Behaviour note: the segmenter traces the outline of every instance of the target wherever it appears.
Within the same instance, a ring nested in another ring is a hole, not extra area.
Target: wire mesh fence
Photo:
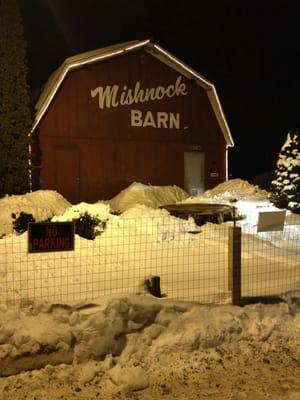
[[[153,276],[160,276],[161,292],[165,298],[206,303],[230,303],[237,283],[242,297],[279,295],[299,288],[300,278],[300,224],[291,216],[287,219],[283,232],[273,232],[257,233],[255,228],[242,228],[240,254],[234,254],[232,238],[232,223],[217,224],[209,223],[198,227],[192,218],[185,220],[167,215],[156,217],[129,217],[116,216],[108,221],[104,229],[91,241],[76,235],[74,251],[28,253],[28,234],[11,234],[11,228],[7,226],[0,226],[0,231],[5,232],[0,240],[0,303],[26,305],[33,301],[47,301],[56,303],[91,300],[96,297],[114,294],[146,294],[149,290],[149,279]],[[240,280],[236,280],[236,260],[239,256],[241,263]]]
[[[55,302],[85,300],[99,296],[120,293],[147,293],[147,280],[152,276],[160,276],[162,295],[172,299],[207,302],[215,302],[226,300],[230,295],[228,291],[228,226],[222,225],[208,224],[199,228],[192,220],[184,220],[169,216],[157,218],[148,217],[136,218],[116,218],[108,222],[104,231],[93,240],[88,240],[75,235],[75,251],[28,253],[28,241],[27,232],[20,235],[10,234],[0,239],[0,297],[1,302],[23,304],[32,300],[44,300]]]
[[[242,249],[242,284],[241,293],[243,298],[252,297],[273,297],[289,293],[300,290],[300,220],[298,215],[294,214],[289,214],[286,218],[282,231],[277,231],[257,232],[257,226],[247,227],[242,228],[243,230],[241,247]]]

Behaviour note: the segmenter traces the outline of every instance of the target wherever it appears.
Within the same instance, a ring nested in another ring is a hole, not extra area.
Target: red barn
[[[72,202],[87,201],[110,198],[133,182],[149,183],[153,185],[179,185],[192,194],[198,194],[227,179],[227,148],[233,146],[233,140],[214,85],[161,47],[149,40],[124,43],[77,55],[68,59],[50,77],[42,92],[36,107],[36,114],[32,134],[32,173],[33,189],[55,189]]]

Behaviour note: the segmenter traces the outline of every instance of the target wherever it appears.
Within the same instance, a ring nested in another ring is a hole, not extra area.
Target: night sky
[[[29,83],[33,92],[37,94],[39,89],[45,82],[53,71],[68,57],[75,54],[130,40],[150,38],[214,83],[223,106],[235,143],[235,148],[229,151],[229,171],[232,178],[239,177],[250,181],[257,174],[273,169],[280,149],[290,128],[300,127],[300,109],[299,105],[300,91],[300,44],[299,11],[295,1],[242,1],[162,0],[158,1],[130,0],[19,0],[23,17],[29,70]]]

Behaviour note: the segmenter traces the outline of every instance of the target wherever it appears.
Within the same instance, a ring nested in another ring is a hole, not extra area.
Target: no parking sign
[[[65,251],[69,251],[74,250],[74,222],[42,222],[40,223],[28,223],[28,252],[31,253],[44,252]]]

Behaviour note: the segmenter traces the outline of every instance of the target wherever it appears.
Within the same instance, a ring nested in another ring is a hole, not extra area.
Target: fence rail
[[[67,302],[89,300],[100,296],[121,293],[134,294],[147,292],[147,282],[151,276],[160,276],[161,292],[166,298],[207,303],[226,303],[241,304],[246,297],[273,296],[300,289],[300,226],[298,220],[291,217],[287,219],[283,232],[257,233],[255,227],[233,226],[232,222],[220,225],[209,223],[199,227],[194,222],[192,218],[185,220],[173,217],[136,217],[128,218],[116,216],[107,222],[105,229],[93,240],[88,240],[76,235],[74,251],[43,253],[29,253],[27,232],[19,235],[9,233],[12,227],[0,225],[0,231],[5,233],[0,240],[0,303],[25,305],[33,301]]]

